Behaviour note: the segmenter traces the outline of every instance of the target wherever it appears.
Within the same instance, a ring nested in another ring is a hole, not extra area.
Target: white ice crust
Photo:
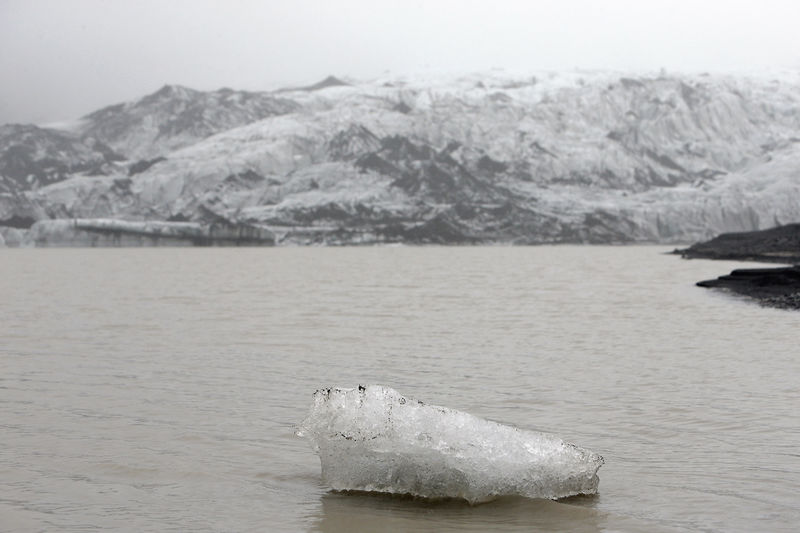
[[[321,462],[323,480],[334,490],[351,490],[413,495],[426,498],[462,498],[472,503],[488,501],[500,496],[515,495],[533,498],[557,499],[574,495],[596,493],[599,481],[597,472],[604,461],[600,455],[568,443],[553,435],[525,430],[483,419],[461,411],[426,404],[403,396],[393,389],[377,385],[349,389],[335,388],[318,390],[313,397],[313,406],[296,434],[309,439]]]

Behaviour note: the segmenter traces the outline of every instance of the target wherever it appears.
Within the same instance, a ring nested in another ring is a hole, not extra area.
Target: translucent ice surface
[[[352,389],[320,389],[314,394],[311,412],[301,424],[297,434],[309,439],[320,457],[323,480],[334,490],[358,490],[412,495],[429,498],[462,498],[474,503],[506,495],[554,499],[580,494],[596,494],[599,481],[597,472],[604,460],[600,455],[565,442],[556,436],[517,428],[483,419],[461,411],[430,405],[405,397],[389,387],[373,385]]]

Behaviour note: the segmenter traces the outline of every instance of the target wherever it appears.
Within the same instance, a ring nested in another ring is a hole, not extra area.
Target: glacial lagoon
[[[355,531],[376,529],[438,531],[792,531],[800,521],[800,420],[797,415],[800,380],[796,313],[760,307],[742,299],[693,286],[742,264],[678,259],[662,247],[488,247],[29,249],[0,249],[0,528],[4,531],[80,531],[91,529],[126,531]],[[412,397],[529,430],[553,433],[603,455],[598,494],[555,501],[508,497],[473,506],[457,500],[438,501],[331,491],[321,478],[319,458],[296,432],[318,388],[382,383]]]

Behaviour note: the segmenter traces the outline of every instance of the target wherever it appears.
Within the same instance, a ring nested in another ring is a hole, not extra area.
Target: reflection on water
[[[322,496],[322,516],[313,526],[313,530],[328,533],[340,533],[346,531],[466,531],[486,531],[488,527],[498,530],[557,531],[569,523],[569,530],[576,533],[594,533],[604,531],[605,515],[593,509],[545,500],[532,500],[521,498],[503,498],[484,504],[472,506],[462,501],[447,501],[431,502],[410,498],[360,493],[331,493]]]

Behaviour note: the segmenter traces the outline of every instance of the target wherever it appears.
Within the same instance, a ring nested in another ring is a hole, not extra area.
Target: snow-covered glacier
[[[335,490],[352,490],[411,495],[426,498],[460,498],[472,503],[485,502],[501,496],[514,495],[532,498],[556,499],[581,494],[597,493],[599,480],[597,472],[604,462],[601,455],[565,442],[555,435],[526,430],[480,418],[465,412],[427,404],[405,397],[388,386],[371,385],[366,387],[321,389],[314,393],[313,404],[307,417],[300,425],[297,434],[308,439],[320,457],[323,481]]]
[[[412,77],[391,75],[363,82],[331,80],[309,87],[259,93],[222,90],[207,93],[170,85],[136,101],[108,107],[60,128],[0,127],[0,225],[26,232],[35,222],[56,219],[109,219],[251,226],[274,234],[276,244],[461,243],[505,243],[512,244],[645,242],[678,243],[708,239],[721,232],[757,230],[800,220],[800,72],[753,76],[567,72],[519,75],[493,71],[471,75]]]

